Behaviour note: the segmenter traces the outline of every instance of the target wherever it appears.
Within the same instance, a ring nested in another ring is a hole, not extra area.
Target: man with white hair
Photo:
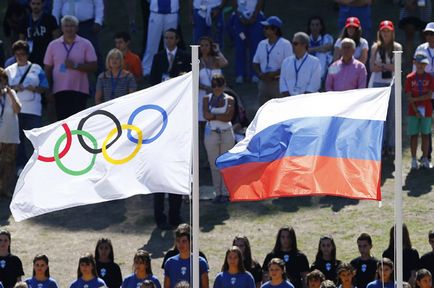
[[[308,53],[309,37],[305,32],[299,32],[294,35],[292,43],[294,54],[284,60],[281,67],[280,84],[280,93],[284,96],[292,96],[300,94],[310,93],[319,91],[321,84],[321,66],[319,61],[316,57],[311,55]]]
[[[97,71],[97,57],[94,49],[90,41],[77,35],[79,20],[73,16],[67,15],[62,18],[61,23],[62,36],[54,40],[48,45],[44,60],[45,70],[47,78],[52,88],[55,102],[57,120],[64,119],[82,110],[86,107],[87,98],[89,97],[89,84],[87,72],[88,73]]]
[[[341,42],[341,58],[336,61],[330,65],[327,76],[326,81],[326,91],[342,91],[362,88],[366,88],[367,71],[365,65],[361,62],[357,60],[353,57],[355,50],[356,46],[354,40],[348,38],[344,38]]]

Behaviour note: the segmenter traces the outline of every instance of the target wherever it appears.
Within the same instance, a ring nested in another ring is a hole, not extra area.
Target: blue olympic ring
[[[135,117],[141,112],[145,110],[155,110],[161,113],[161,114],[163,118],[163,122],[162,126],[160,130],[155,136],[148,139],[144,139],[142,140],[142,144],[147,144],[151,143],[161,136],[167,126],[168,119],[167,118],[167,114],[165,110],[159,106],[150,104],[152,105],[144,105],[137,108],[137,109],[133,111],[129,118],[127,123],[130,125],[134,125],[133,122]],[[127,136],[130,141],[137,144],[139,140],[133,137],[130,129],[128,129]]]

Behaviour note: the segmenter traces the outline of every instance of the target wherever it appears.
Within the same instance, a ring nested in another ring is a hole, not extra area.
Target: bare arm
[[[335,47],[334,49],[333,58],[333,62],[339,59],[340,59],[341,55],[341,49],[339,47]]]
[[[201,287],[204,288],[209,288],[209,280],[208,273],[204,272],[206,273],[202,273],[200,281],[201,281]]]
[[[95,104],[97,105],[102,103],[103,97],[102,91],[96,91],[95,94]]]
[[[380,64],[382,63],[376,63],[375,58],[376,60],[377,47],[378,46],[374,44],[371,49],[371,57],[369,63],[370,70],[373,72],[380,72],[383,70]]]
[[[81,72],[89,73],[97,71],[97,63],[96,61],[92,62],[88,62],[77,64],[79,63],[74,63],[70,60],[66,60],[65,63],[66,67],[69,69],[77,70]]]
[[[18,114],[21,110],[21,104],[18,99],[14,91],[8,86],[6,88],[6,93],[11,101],[12,105],[13,112],[16,114]],[[18,281],[21,281],[21,277],[17,277]]]
[[[366,65],[366,63],[368,59],[368,49],[364,49],[363,48],[362,53],[359,59],[357,59],[361,62]]]
[[[170,278],[167,276],[165,276],[164,279],[164,288],[170,288]]]

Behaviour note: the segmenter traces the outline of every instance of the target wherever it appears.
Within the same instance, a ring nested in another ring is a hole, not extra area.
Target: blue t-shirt
[[[285,280],[286,281],[283,281],[278,285],[277,286],[271,285],[271,281],[269,281],[265,283],[260,287],[263,288],[294,288],[294,287],[289,281]]]
[[[70,288],[95,288],[106,287],[106,285],[104,281],[101,278],[95,277],[93,279],[89,281],[85,281],[81,278],[80,278],[76,280],[71,283]]]
[[[55,280],[52,278],[51,277],[44,281],[40,281],[36,280],[33,276],[33,278],[29,278],[25,280],[29,288],[58,288],[58,286]]]
[[[383,284],[382,282],[378,280],[375,280],[371,282],[365,287],[368,288],[383,288]],[[394,286],[393,281],[389,281],[391,282],[384,283],[384,288],[394,288]]]
[[[213,288],[226,288],[230,287],[243,288],[255,288],[256,286],[253,277],[249,272],[245,272],[233,274],[229,274],[231,273],[224,271],[226,272],[221,272],[217,274],[214,284]]]
[[[150,280],[154,283],[157,288],[161,288],[160,282],[159,281],[156,276],[152,275],[148,276],[147,278],[141,279],[139,279],[134,273],[129,275],[124,279],[121,287],[124,288],[140,288],[143,281],[146,280]]]
[[[190,283],[190,258],[185,259],[181,259],[179,254],[172,257],[167,260],[165,264],[164,269],[165,276],[169,277],[170,281],[170,288],[173,288],[178,282],[182,281],[186,281]],[[199,257],[199,264],[200,276],[204,273],[208,273],[209,269],[208,265],[206,261],[203,257]]]

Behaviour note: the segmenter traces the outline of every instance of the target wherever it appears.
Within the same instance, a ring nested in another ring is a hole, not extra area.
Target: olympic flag
[[[189,73],[144,90],[100,104],[80,112],[66,119],[41,128],[26,131],[26,135],[30,140],[35,148],[34,152],[19,178],[10,207],[15,220],[20,221],[31,217],[66,208],[124,198],[139,194],[162,192],[188,195],[190,191],[192,148],[192,74]]]

